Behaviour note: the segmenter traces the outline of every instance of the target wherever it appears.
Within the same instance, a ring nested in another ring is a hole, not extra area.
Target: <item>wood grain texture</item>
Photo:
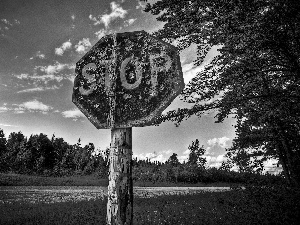
[[[111,129],[111,144],[109,156],[109,179],[108,192],[107,215],[107,224],[112,225],[131,225],[133,216],[133,195],[132,172],[132,128],[120,128],[116,129]]]

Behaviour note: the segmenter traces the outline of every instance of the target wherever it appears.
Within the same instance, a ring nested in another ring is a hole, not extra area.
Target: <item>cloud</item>
[[[4,105],[5,106],[1,106],[0,109],[0,113],[5,112],[7,112],[9,109]]]
[[[228,147],[227,143],[230,139],[230,138],[223,136],[225,137],[217,138],[210,139],[207,141],[208,145],[213,146],[218,145],[223,148],[224,148]]]
[[[40,112],[44,114],[46,114],[52,109],[53,109],[52,107],[45,104],[35,99],[34,100],[25,102],[20,104],[13,104],[13,107],[9,109],[9,111],[13,111],[15,113],[25,113],[26,111],[33,112]]]
[[[18,79],[17,80],[13,80],[14,85],[13,86],[14,88],[18,87],[20,89],[16,92],[19,93],[29,93],[47,91],[56,90],[61,88],[64,84],[62,81],[68,81],[73,82],[75,77],[74,73],[62,74],[56,74],[63,69],[74,67],[71,65],[65,64],[62,66],[57,66],[59,65],[52,66],[52,65],[44,67],[37,68],[43,72],[53,73],[55,74],[48,74],[38,75],[37,71],[32,75],[25,73],[13,76]]]
[[[12,26],[14,25],[6,19],[5,18],[0,20],[2,21],[2,22],[7,25]]]
[[[43,103],[38,101],[38,100],[35,99],[35,100],[30,101],[22,103],[20,106],[22,108],[29,109],[27,110],[40,111],[48,111],[53,107],[48,106]]]
[[[192,78],[196,76],[196,74],[204,70],[204,65],[199,66],[195,67],[193,61],[192,63],[186,64],[182,66],[183,75],[184,79],[184,83],[187,84],[192,80]]]
[[[62,112],[62,115],[66,118],[74,118],[76,119],[80,117],[85,117],[83,113],[78,109],[74,108],[76,109],[69,110]]]
[[[206,157],[207,163],[206,165],[210,167],[215,167],[217,168],[221,166],[223,161],[226,161],[226,157],[223,154],[216,156],[203,156],[205,159]]]
[[[7,124],[0,124],[0,126],[7,127],[18,127],[18,126]]]
[[[134,18],[126,20],[124,22],[124,26],[127,27],[134,23],[134,20],[135,22],[137,18],[133,19]]]
[[[0,113],[3,112],[11,112],[21,114],[19,113],[32,112],[40,112],[44,114],[47,114],[51,109],[52,111],[53,107],[47,105],[35,99],[30,101],[29,101],[21,103],[22,104],[12,104],[11,107],[7,107],[5,103],[4,106],[0,107]]]
[[[19,79],[28,79],[29,75],[30,74],[26,74],[22,73],[24,74],[16,75],[14,76],[17,77]]]
[[[80,41],[79,41],[77,45],[75,45],[75,48],[76,52],[81,53],[85,53],[87,49],[87,48],[91,47],[91,42],[90,44],[89,38],[84,38]]]
[[[64,64],[57,62],[53,65],[43,66],[38,66],[34,69],[39,69],[49,75],[58,73],[59,72],[65,69],[74,69],[75,67],[75,65],[68,64]]]
[[[45,58],[45,54],[42,54],[39,50],[36,54],[36,58],[37,57],[41,59],[44,59]]]
[[[63,45],[57,48],[55,48],[55,54],[58,55],[62,56],[65,51],[71,48],[72,44],[70,41],[70,40],[65,42],[62,44]]]
[[[0,19],[0,31],[8,30],[15,25],[19,25],[20,24],[20,20],[19,22],[17,19],[15,19],[11,21],[8,20],[4,18]],[[1,36],[5,36],[2,32]]]
[[[59,87],[55,85],[54,85],[50,87],[39,87],[31,88],[19,91],[16,93],[28,93],[37,92],[49,90],[54,90],[59,89]]]
[[[150,153],[134,154],[133,157],[136,158],[137,156],[138,160],[146,160],[147,158],[151,161],[153,162],[154,161],[164,162],[168,160],[171,155],[172,151],[173,150],[166,150],[155,153],[157,152]]]
[[[96,35],[98,39],[100,39],[107,34],[107,31],[104,29],[102,29],[98,31],[94,34]]]
[[[31,75],[31,76],[27,74],[21,74],[19,75],[15,75],[18,79],[25,80],[32,80],[36,83],[38,81],[40,81],[46,84],[50,81],[56,80],[54,81],[60,82],[64,79],[68,79],[61,75],[62,76],[52,74],[40,75]]]
[[[138,0],[137,0],[138,4],[136,7],[136,9],[140,9],[140,7],[142,11],[145,7],[147,5],[140,2],[142,1]]]
[[[124,10],[120,5],[115,2],[111,2],[110,5],[111,9],[111,13],[109,14],[105,14],[98,16],[98,18],[95,17],[91,15],[89,15],[89,19],[93,21],[94,21],[94,25],[103,24],[104,24],[106,28],[110,26],[109,25],[112,21],[117,19],[118,18],[124,18],[127,13],[127,10]]]

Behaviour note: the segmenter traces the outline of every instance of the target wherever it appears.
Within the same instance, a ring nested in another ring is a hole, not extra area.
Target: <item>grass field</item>
[[[139,225],[147,224],[151,225],[162,224],[178,225],[191,224],[231,224],[273,224],[284,224],[288,225],[299,224],[300,216],[300,190],[283,187],[256,187],[246,186],[246,189],[231,189],[231,191],[217,192],[204,192],[195,194],[181,195],[161,195],[157,197],[135,195],[134,200],[134,224]],[[21,196],[13,194],[13,191],[8,198],[17,198],[24,199],[20,201],[0,202],[0,224],[6,225],[25,224],[61,224],[65,225],[72,224],[76,225],[85,224],[105,224],[107,198],[93,199],[87,200],[78,194],[74,194],[74,201],[48,203],[40,201],[34,202],[24,201],[26,192],[22,192]],[[54,178],[52,177],[42,177],[12,174],[0,174],[0,186],[10,189],[9,185],[16,186],[107,186],[108,181],[104,179],[99,179],[93,176],[78,176]],[[176,184],[167,184],[157,183],[152,186],[176,186]],[[143,183],[135,183],[135,186],[151,186],[151,184]],[[197,184],[193,186],[214,186],[211,184]],[[226,184],[215,184],[215,186],[226,186]],[[187,184],[177,184],[178,186],[183,186]],[[48,189],[52,187],[43,187]],[[89,187],[92,189],[97,187]],[[147,192],[151,191],[151,187]]]
[[[93,175],[83,176],[77,175],[79,176],[60,177],[56,177],[34,176],[26,175],[10,173],[0,173],[0,186],[108,186],[108,179],[100,179]],[[195,184],[181,183],[171,183],[155,182],[157,183],[137,181],[134,182],[134,186],[149,187],[172,187],[176,186],[183,187],[205,187],[209,186],[216,187],[227,187],[231,185],[224,183],[212,183],[208,184],[200,183]]]
[[[238,190],[223,192],[207,192],[191,195],[161,196],[157,198],[146,198],[134,197],[134,224],[138,225],[149,224],[177,224],[231,224],[285,224],[290,225],[297,224],[300,219],[299,214],[300,209],[299,202],[300,192],[295,190],[259,188],[252,188],[244,190]],[[35,204],[25,203],[20,203],[0,204],[0,224],[12,225],[15,224],[74,224],[78,225],[83,224],[105,224],[106,212],[106,203],[107,199],[73,202],[64,202],[52,204],[40,203]]]

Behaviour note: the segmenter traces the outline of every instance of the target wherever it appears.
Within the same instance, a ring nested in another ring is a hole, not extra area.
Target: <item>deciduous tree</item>
[[[277,158],[282,165],[286,176],[293,185],[300,185],[300,179],[300,94],[300,5],[298,0],[231,0],[162,0],[147,6],[145,11],[158,16],[157,20],[165,22],[164,28],[154,33],[156,36],[177,45],[180,50],[184,49],[193,44],[197,46],[197,58],[194,62],[195,66],[200,66],[205,56],[212,46],[218,46],[219,53],[205,69],[196,75],[186,87],[181,96],[183,100],[193,103],[193,107],[170,112],[158,119],[157,123],[167,120],[172,120],[178,123],[192,115],[200,115],[214,109],[218,123],[232,114],[237,120],[237,135],[233,143],[233,147],[227,150],[235,152],[248,149],[255,150],[263,156]]]

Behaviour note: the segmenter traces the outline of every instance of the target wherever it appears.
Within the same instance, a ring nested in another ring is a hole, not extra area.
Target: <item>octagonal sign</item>
[[[179,55],[175,47],[152,36],[143,31],[120,33],[108,35],[102,38],[77,62],[75,71],[76,75],[74,83],[72,101],[97,128],[115,128],[136,127],[150,125],[156,116],[160,116],[162,112],[182,90],[184,86],[183,78]]]

